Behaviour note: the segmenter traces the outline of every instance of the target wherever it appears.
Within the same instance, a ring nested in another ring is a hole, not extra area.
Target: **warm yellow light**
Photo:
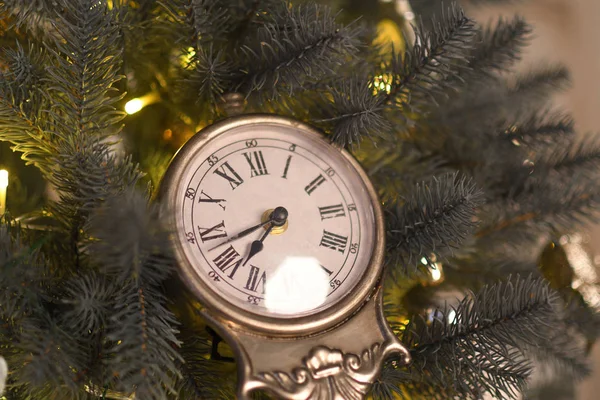
[[[449,324],[452,324],[456,322],[457,316],[456,311],[452,309],[448,312],[447,319]]]
[[[151,92],[141,97],[132,99],[125,104],[125,110],[127,114],[133,114],[139,112],[143,108],[160,100],[159,94],[155,92]]]
[[[431,278],[433,282],[436,282],[441,279],[442,276],[441,271],[438,267],[438,264],[440,263],[437,263],[433,265],[431,269]]]
[[[0,216],[4,214],[6,210],[6,205],[7,187],[9,182],[8,178],[8,174],[9,175],[7,170],[0,170]]]
[[[382,55],[390,55],[393,47],[396,54],[405,52],[405,44],[400,27],[395,22],[390,19],[382,19],[377,25],[377,34],[373,44],[380,46]]]
[[[196,53],[195,49],[192,47],[188,47],[187,51],[183,53],[180,57],[180,61],[182,66],[184,67],[188,67],[190,63],[194,60]]]
[[[391,91],[391,82],[392,78],[391,74],[385,74],[383,75],[375,76],[372,85],[374,90],[374,94],[376,94],[381,91],[384,91],[389,94]]]
[[[133,114],[139,112],[144,106],[143,102],[140,98],[136,98],[127,102],[125,106],[125,111],[129,114]]]
[[[8,185],[8,181],[9,183],[8,177],[9,175],[7,170],[0,170],[0,188],[6,188]]]

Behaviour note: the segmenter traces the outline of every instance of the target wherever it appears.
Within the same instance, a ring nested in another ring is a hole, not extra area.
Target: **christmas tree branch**
[[[550,358],[556,358],[550,353],[545,353],[543,348],[560,349],[564,342],[554,329],[561,324],[554,302],[556,295],[550,291],[545,281],[528,278],[485,287],[475,295],[467,297],[454,308],[435,311],[431,323],[422,317],[413,318],[405,330],[402,340],[410,347],[413,362],[410,368],[411,380],[417,383],[445,388],[450,387],[463,398],[479,398],[482,392],[489,392],[497,398],[515,398],[517,392],[523,388],[530,370],[525,357],[531,358],[543,353]],[[459,370],[462,378],[458,380],[452,379]]]
[[[160,224],[157,206],[148,207],[146,198],[138,194],[132,193],[124,196],[111,199],[91,219],[89,228],[96,240],[88,245],[86,250],[98,260],[102,270],[112,282],[120,282],[111,298],[105,331],[111,343],[107,352],[112,355],[105,360],[112,374],[119,375],[118,389],[136,393],[136,397],[148,399],[164,399],[170,393],[175,393],[175,381],[179,374],[176,363],[181,360],[177,350],[178,343],[175,317],[166,307],[166,299],[161,287],[170,274],[172,261],[164,256],[169,253],[169,237]]]
[[[237,88],[247,93],[260,91],[262,95],[273,98],[281,90],[290,94],[302,89],[305,83],[322,79],[326,76],[334,74],[336,68],[343,64],[344,60],[357,52],[358,38],[361,31],[357,25],[343,26],[338,24],[328,8],[314,5],[281,8],[280,14],[275,14],[258,31],[256,40],[252,40],[242,47],[244,60],[239,69],[244,75]]]
[[[471,45],[471,41],[476,33],[473,21],[466,17],[462,9],[452,5],[442,16],[440,22],[433,20],[433,31],[427,32],[421,23],[415,28],[416,44],[402,55],[395,55],[387,69],[392,78],[389,82],[390,88],[386,99],[403,108],[421,108],[434,98],[434,94],[445,88],[450,82],[449,76],[457,76],[461,65],[466,68],[465,55]]]
[[[432,255],[442,256],[441,252],[456,246],[467,238],[476,225],[474,218],[476,210],[482,203],[482,192],[477,189],[471,180],[452,174],[417,186],[413,194],[404,204],[392,205],[388,207],[387,216],[387,251],[393,268],[403,268],[405,273],[414,270],[423,257],[428,261]]]
[[[344,147],[357,145],[365,137],[369,138],[380,137],[391,129],[391,125],[384,116],[385,106],[385,97],[381,95],[374,95],[371,81],[367,76],[357,75],[339,82],[328,91],[326,96],[321,96],[321,105],[320,109],[325,118],[315,119],[314,122],[326,126],[332,134],[332,141]]]
[[[532,30],[531,26],[521,17],[516,16],[511,20],[505,20],[501,18],[494,27],[489,27],[479,33],[477,40],[469,61],[469,66],[473,72],[479,73],[502,70],[513,64],[520,59],[521,50],[529,41]]]
[[[46,54],[33,46],[26,51],[21,45],[17,43],[17,49],[5,49],[2,59],[7,66],[6,70],[0,74],[0,140],[11,143],[13,150],[23,153],[22,157],[27,163],[35,165],[42,171],[49,171],[51,164],[49,158],[56,149],[51,140],[51,136],[45,131],[42,123],[44,119],[41,110],[47,104],[43,96],[45,73],[42,67],[47,60]]]
[[[541,113],[536,113],[524,121],[511,124],[502,134],[502,138],[507,140],[525,144],[529,146],[545,143],[549,144],[554,143],[562,138],[572,136],[574,132],[574,122],[572,117],[568,114],[543,112]]]

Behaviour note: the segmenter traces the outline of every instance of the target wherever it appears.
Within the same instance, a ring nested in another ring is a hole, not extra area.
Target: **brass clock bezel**
[[[268,316],[252,313],[230,302],[207,284],[188,259],[180,241],[175,236],[172,241],[180,278],[205,309],[210,311],[212,316],[232,328],[238,328],[253,331],[257,333],[283,337],[302,336],[326,330],[342,322],[358,310],[364,304],[378,284],[383,267],[385,240],[383,215],[377,194],[366,173],[359,164],[347,151],[340,149],[341,154],[355,170],[365,186],[373,208],[375,223],[375,237],[370,261],[356,285],[345,295],[327,308],[312,314],[295,318]],[[206,144],[233,129],[241,126],[262,125],[293,127],[298,133],[322,140],[330,146],[323,133],[312,127],[296,120],[271,114],[248,114],[222,120],[201,130],[188,141],[174,156],[162,180],[158,193],[158,198],[163,204],[163,214],[170,228],[177,227],[177,215],[168,208],[182,200],[183,194],[178,192],[178,187],[189,165]]]

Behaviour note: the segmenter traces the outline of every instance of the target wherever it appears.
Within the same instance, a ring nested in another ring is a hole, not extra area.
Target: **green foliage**
[[[479,398],[486,391],[499,399],[514,398],[525,386],[527,378],[531,372],[531,364],[523,357],[530,356],[543,357],[545,361],[568,365],[577,378],[586,375],[586,366],[581,364],[580,354],[564,340],[564,335],[560,328],[564,324],[559,317],[560,313],[555,304],[557,298],[544,281],[537,279],[517,279],[513,281],[484,287],[476,294],[468,296],[456,306],[435,310],[425,316],[414,316],[404,331],[402,339],[409,347],[413,361],[407,374],[400,376],[385,384],[390,385],[401,380],[400,392],[409,395],[429,390],[432,398],[447,398],[449,394],[463,398]],[[387,369],[394,369],[393,364],[387,364]],[[461,379],[451,379],[459,374]],[[387,372],[392,377],[394,372]]]
[[[416,38],[414,47],[403,54],[395,55],[387,68],[392,77],[389,82],[390,88],[388,98],[403,109],[408,108],[412,111],[422,111],[434,99],[436,94],[448,87],[451,77],[467,66],[467,54],[476,31],[473,21],[466,17],[463,11],[456,7],[452,7],[443,13],[439,22],[434,18],[432,22],[433,27],[431,31],[426,30],[422,24],[416,26],[415,32]]]
[[[8,216],[0,226],[0,342],[11,371],[7,398],[83,399],[116,390],[145,399],[234,397],[235,365],[210,359],[210,341],[201,324],[180,317],[179,303],[171,304],[182,283],[173,280],[168,235],[159,222],[158,206],[136,191],[145,171],[154,185],[160,180],[167,159],[194,131],[222,117],[221,103],[225,94],[239,91],[246,99],[248,111],[272,111],[311,122],[326,133],[337,146],[349,148],[372,177],[386,209],[388,285],[397,289],[388,299],[385,311],[411,351],[414,362],[407,368],[390,361],[373,387],[374,398],[480,398],[483,392],[510,399],[522,390],[535,360],[576,378],[585,374],[584,356],[575,344],[573,331],[584,332],[588,342],[595,339],[594,314],[577,302],[560,304],[540,279],[509,280],[510,272],[538,276],[537,255],[544,240],[595,218],[598,205],[598,144],[590,139],[577,142],[571,117],[546,105],[550,96],[568,85],[568,73],[562,66],[552,66],[514,77],[508,75],[531,36],[531,28],[521,17],[503,20],[480,29],[459,7],[432,0],[412,4],[425,14],[414,30],[418,41],[401,52],[386,54],[372,44],[373,26],[353,18],[322,5],[274,0],[117,0],[39,0],[27,2],[3,0],[0,5],[3,50],[0,56],[0,139],[38,170],[59,199],[44,204],[42,225],[24,215],[22,228]],[[427,303],[443,291],[424,284],[417,308],[413,272],[443,263],[447,283],[459,291],[484,288],[453,306],[438,309]],[[122,111],[125,93],[137,97],[151,92],[159,101],[128,118]],[[400,324],[414,308],[434,310],[426,317],[414,317],[401,333]],[[115,154],[114,144],[122,139],[131,156]],[[371,22],[387,16],[370,14]]]
[[[258,29],[256,39],[243,46],[241,50],[246,59],[245,64],[248,68],[239,68],[243,76],[237,87],[245,92],[259,92],[268,98],[276,96],[281,89],[290,94],[302,89],[305,83],[334,75],[336,67],[341,66],[346,57],[352,57],[357,51],[357,37],[361,31],[356,27],[348,26],[344,27],[336,23],[331,11],[327,8],[312,5],[286,8],[279,13],[274,13],[273,17],[262,27]]]
[[[356,146],[364,137],[371,138],[381,136],[383,132],[388,132],[391,128],[391,124],[385,116],[386,106],[386,97],[381,94],[373,96],[373,86],[369,81],[367,77],[361,74],[337,82],[333,85],[328,93],[331,97],[321,97],[322,105],[321,112],[325,114],[323,118],[313,120],[324,126],[328,126],[332,134],[332,141],[343,147]]]
[[[475,225],[474,218],[477,207],[482,204],[482,194],[471,181],[454,174],[441,177],[430,182],[424,182],[416,187],[411,197],[403,203],[389,205],[387,215],[387,249],[388,259],[395,268],[405,268],[405,273],[409,273],[418,267],[423,257],[427,260],[426,264],[430,264],[431,260],[436,254],[440,255],[463,242],[472,232]]]
[[[169,258],[169,241],[167,232],[161,227],[157,206],[147,207],[145,198],[138,194],[127,194],[110,200],[96,212],[90,223],[90,230],[96,240],[89,245],[89,255],[101,261],[100,270],[111,280],[112,300],[112,313],[106,316],[105,330],[108,341],[107,352],[112,355],[104,361],[110,371],[120,378],[117,388],[128,393],[135,391],[136,395],[147,399],[164,399],[168,393],[174,393],[174,381],[178,374],[175,362],[181,359],[176,348],[178,343],[175,317],[166,307],[167,299],[161,289],[162,283],[170,276],[172,262]],[[95,300],[96,306],[109,294],[97,291]]]
[[[484,73],[490,70],[501,70],[514,64],[514,62],[520,59],[521,50],[529,41],[532,29],[523,18],[516,16],[511,20],[507,21],[501,18],[494,27],[489,26],[485,30],[480,31],[469,61],[469,66],[473,73]]]

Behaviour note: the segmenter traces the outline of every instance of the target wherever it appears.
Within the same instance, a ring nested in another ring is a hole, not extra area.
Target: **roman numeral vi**
[[[256,292],[258,285],[262,283],[262,294],[266,293],[265,292],[266,276],[266,272],[263,272],[261,276],[260,272],[260,268],[251,265],[251,268],[245,288],[252,291]]]

